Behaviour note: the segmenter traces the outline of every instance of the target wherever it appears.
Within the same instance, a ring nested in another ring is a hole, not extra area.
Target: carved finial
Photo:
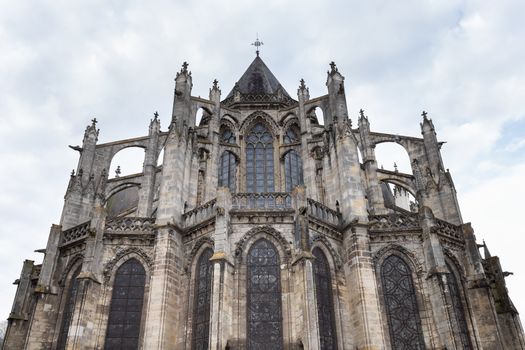
[[[360,113],[361,118],[365,118],[364,111],[363,109],[360,109],[359,113]]]
[[[305,89],[306,88],[305,81],[306,80],[302,79],[300,81],[300,87],[301,89]]]
[[[338,69],[334,61],[331,61],[330,63],[331,71],[330,73],[332,74],[338,71]]]
[[[396,163],[397,162],[394,162],[394,166],[395,172],[398,172],[398,167]]]
[[[252,45],[256,47],[256,54],[258,58],[259,56],[259,47],[265,44],[263,42],[259,40],[258,36],[258,32],[256,36],[256,40],[255,42],[250,45]]]
[[[381,170],[384,170],[384,168],[382,164],[381,165]]]
[[[158,111],[155,111],[154,114],[154,121],[157,121],[159,116],[159,115]]]
[[[423,110],[422,114],[421,115],[426,121],[428,113],[427,112]]]
[[[75,170],[74,169],[72,170],[70,176],[71,174],[71,177],[75,176]]]
[[[181,73],[186,73],[189,71],[187,70],[189,65],[185,60],[182,65]]]
[[[98,122],[96,118],[94,118],[90,121],[92,121],[92,125],[95,126],[96,126],[97,122]]]
[[[121,170],[120,165],[118,165],[115,171],[115,177],[119,178],[118,177],[120,176],[121,172]]]
[[[219,80],[215,79],[213,81],[213,88],[216,88],[214,89],[218,88],[218,81]]]

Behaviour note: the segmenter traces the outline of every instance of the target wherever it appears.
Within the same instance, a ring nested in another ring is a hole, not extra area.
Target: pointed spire
[[[149,133],[150,135],[156,132],[159,132],[160,130],[160,125],[159,114],[156,110],[153,115],[154,117],[154,118],[150,120],[149,131]]]
[[[310,95],[309,94],[309,90],[306,85],[304,79],[302,79],[301,78],[300,83],[297,93],[300,100],[301,98],[304,102],[305,101],[309,100]]]
[[[212,85],[212,86],[209,91],[209,100],[213,101],[218,102],[220,103],[220,99],[221,91],[218,84],[219,84],[218,80],[216,79],[214,79]]]
[[[338,69],[334,61],[331,61],[330,64],[331,70],[327,73],[330,75],[332,75],[338,72]]]
[[[424,133],[436,130],[434,128],[434,126],[432,121],[433,120],[428,118],[428,113],[425,111],[424,110],[421,114],[421,115],[423,118],[423,122],[421,123],[420,124],[422,132],[423,133]]]

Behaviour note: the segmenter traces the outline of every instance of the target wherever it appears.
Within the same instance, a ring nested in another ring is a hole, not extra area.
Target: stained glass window
[[[282,319],[281,302],[280,269],[280,261],[277,250],[272,243],[265,239],[260,239],[252,245],[248,253],[247,262],[247,350],[262,350],[271,349],[276,350],[283,349]]]
[[[414,286],[412,278],[412,273],[410,268],[404,260],[394,254],[385,259],[381,267],[381,278],[389,328],[391,345],[391,349],[398,350],[414,350],[425,349],[422,334],[421,325]]]
[[[298,137],[299,133],[297,127],[293,126],[289,128],[288,129],[285,134],[283,139],[284,143],[284,144],[288,144],[298,142],[300,141],[299,136]]]
[[[218,181],[220,186],[228,187],[231,192],[235,192],[236,188],[236,161],[235,157],[233,153],[225,150],[221,156],[220,161]]]
[[[109,313],[105,344],[105,350],[122,349],[130,350],[139,348],[139,338],[146,277],[145,270],[141,263],[133,258],[128,260],[119,267],[115,276]]]
[[[312,252],[315,258],[313,265],[316,298],[317,302],[317,306],[320,340],[320,350],[332,350],[337,349],[336,334],[334,311],[332,289],[330,269],[327,258],[320,248],[314,248]]]
[[[213,265],[210,259],[214,252],[208,248],[202,253],[197,262],[195,280],[193,316],[193,329],[192,350],[207,350],[209,342],[210,305],[211,300],[213,269]]]
[[[302,160],[295,150],[291,150],[286,154],[284,158],[285,172],[285,183],[286,191],[289,192],[293,190],[293,188],[304,183],[303,178]]]
[[[462,299],[459,288],[459,285],[455,275],[451,267],[447,264],[449,272],[448,279],[448,284],[453,306],[456,319],[459,329],[459,331],[462,343],[464,349],[472,349],[472,345],[470,339],[467,323],[465,316],[465,311],[463,305]]]
[[[221,131],[221,139],[220,137],[221,142],[223,142],[229,144],[235,144],[236,142],[235,134],[228,128],[227,127],[223,127]]]
[[[78,282],[77,278],[80,272],[81,268],[79,266],[76,271],[72,275],[66,297],[66,303],[64,307],[63,313],[62,324],[58,342],[57,349],[60,350],[65,349],[66,344],[68,335],[69,328],[74,311],[79,282]]]
[[[272,135],[263,124],[259,122],[251,130],[246,139],[246,158],[247,192],[274,192],[274,169],[273,146],[273,139]]]

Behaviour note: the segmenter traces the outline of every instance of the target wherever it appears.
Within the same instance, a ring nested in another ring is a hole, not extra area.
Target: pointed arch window
[[[465,312],[459,287],[458,281],[450,265],[447,263],[447,267],[449,271],[448,280],[448,284],[455,316],[459,328],[459,332],[462,344],[464,349],[472,349],[472,345],[470,339],[467,322],[465,316]]]
[[[397,350],[412,349],[425,349],[422,334],[421,325],[414,286],[412,278],[412,272],[406,261],[395,255],[391,255],[385,259],[381,267],[381,279],[387,315],[391,345],[391,349]]]
[[[197,350],[208,350],[209,338],[210,309],[212,288],[213,266],[210,260],[213,254],[213,250],[208,248],[202,253],[197,262],[196,271],[194,292],[195,294],[193,312],[193,328],[192,349]]]
[[[319,326],[320,342],[320,350],[333,350],[337,348],[334,307],[333,304],[333,299],[331,278],[330,267],[326,256],[320,248],[316,247],[312,252],[315,258],[313,265],[316,298],[317,302],[317,309]]]
[[[285,183],[286,191],[289,192],[293,190],[293,188],[304,183],[303,176],[302,161],[300,156],[295,150],[291,150],[285,154],[284,158],[285,174]]]
[[[57,348],[59,350],[65,349],[67,340],[68,334],[69,329],[73,315],[78,291],[78,287],[79,283],[77,278],[82,267],[78,267],[72,275],[66,297],[66,302],[63,313],[63,317]]]
[[[220,160],[220,164],[218,178],[219,186],[223,186],[229,188],[231,192],[235,192],[236,188],[236,176],[237,166],[235,156],[231,151],[225,151],[221,156]]]
[[[220,137],[221,142],[229,144],[235,144],[236,142],[236,138],[234,133],[227,127],[223,127],[221,131],[221,139]]]
[[[298,126],[293,125],[292,126],[288,128],[283,138],[284,144],[288,144],[298,142],[300,141],[299,136],[299,131],[297,127]]]
[[[274,192],[274,169],[273,146],[273,137],[263,123],[258,122],[251,130],[246,139],[246,182],[247,192]]]
[[[275,246],[269,241],[265,239],[260,239],[253,244],[248,253],[247,260],[247,350],[272,349],[278,350],[283,349],[282,315],[280,275],[280,260]]]
[[[115,275],[109,313],[105,344],[105,350],[122,349],[138,349],[144,294],[145,289],[146,273],[144,267],[137,259],[133,258],[128,260],[119,267]]]

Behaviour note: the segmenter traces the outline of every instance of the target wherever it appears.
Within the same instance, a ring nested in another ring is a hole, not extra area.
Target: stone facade
[[[294,101],[258,56],[224,100],[216,80],[207,99],[191,96],[192,78],[186,63],[176,77],[173,112],[168,131],[161,131],[157,114],[150,122],[148,136],[99,144],[96,120],[86,129],[77,170],[71,176],[59,225],[52,225],[42,265],[25,260],[2,349],[265,349],[525,349],[525,342],[519,316],[507,294],[503,272],[497,257],[480,253],[471,225],[462,221],[451,174],[444,168],[434,126],[424,112],[420,138],[373,132],[363,110],[354,129],[348,115],[343,77],[333,62],[327,75],[327,95],[311,98],[302,79]],[[412,174],[377,169],[375,145],[392,141],[404,147],[411,161]],[[108,179],[108,170],[115,154],[128,146],[146,150],[142,173]],[[205,114],[196,126],[196,114],[201,107]],[[315,110],[323,111],[324,125],[318,121]],[[163,149],[163,159],[159,166],[156,160]],[[198,260],[206,251],[211,258]],[[416,199],[409,204],[409,193]]]

